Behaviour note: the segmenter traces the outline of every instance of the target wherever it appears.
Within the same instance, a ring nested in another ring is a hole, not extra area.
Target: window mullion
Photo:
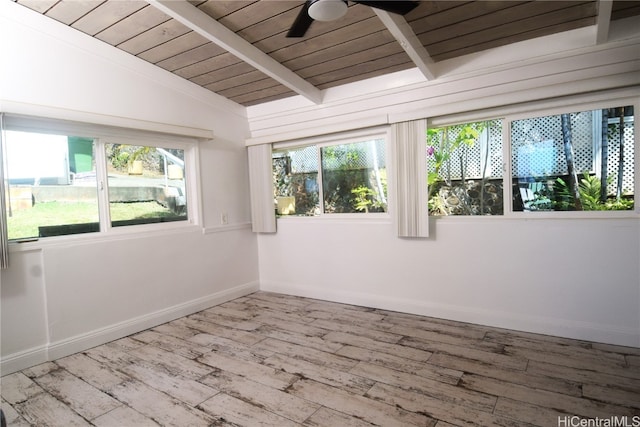
[[[511,120],[507,119],[503,119],[502,123],[503,157],[503,212],[505,216],[511,216],[513,213],[513,192],[512,161],[511,138]]]
[[[106,232],[111,229],[111,224],[109,204],[109,199],[107,163],[105,148],[105,145],[102,139],[96,138],[94,143],[95,149],[96,175],[96,180],[98,196],[100,231],[102,232]]]
[[[324,191],[323,173],[322,156],[322,149],[319,143],[316,146],[318,162],[317,167],[318,173],[317,177],[318,185],[318,193],[320,209],[320,215],[325,214]]]

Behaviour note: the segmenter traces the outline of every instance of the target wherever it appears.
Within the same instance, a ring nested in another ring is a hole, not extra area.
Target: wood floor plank
[[[85,354],[94,359],[100,362],[115,365],[119,365],[131,363],[135,361],[136,357],[129,353],[132,350],[145,346],[145,344],[127,337],[126,338],[110,342],[106,344],[92,348],[86,351]]]
[[[379,322],[384,319],[384,316],[373,311],[337,310],[331,310],[323,311],[320,309],[315,309],[317,310],[307,312],[307,317],[318,319],[339,321],[345,323],[361,323],[368,324],[374,322]]]
[[[605,387],[591,384],[585,384],[583,387],[583,396],[595,400],[602,402],[626,405],[640,410],[640,393],[634,390],[626,390],[616,387],[609,386]],[[640,411],[638,411],[638,415],[640,415]]]
[[[609,344],[593,342],[594,343],[590,343],[591,348],[606,351],[627,355],[631,355],[640,356],[640,346],[639,348]]]
[[[401,372],[385,367],[364,363],[360,363],[349,372],[365,377],[380,383],[391,385],[406,390],[420,393],[450,403],[487,412],[493,411],[497,398],[493,395],[480,391],[471,390],[438,381]]]
[[[399,371],[415,375],[419,375],[427,378],[431,378],[449,384],[456,385],[464,372],[435,365],[419,363],[401,357],[353,346],[345,346],[335,354],[337,354],[357,360],[393,369]]]
[[[356,360],[323,351],[271,338],[267,338],[255,346],[257,348],[269,350],[279,354],[286,355],[313,363],[320,366],[325,366],[341,370],[347,371],[358,363]]]
[[[544,351],[506,346],[505,353],[514,357],[523,358],[534,361],[545,362],[571,368],[576,368],[584,370],[591,370],[629,378],[640,379],[640,369],[633,369],[633,367],[629,367],[624,359],[620,360],[612,360],[609,358],[601,357],[597,353],[590,357],[571,357],[568,355],[560,354],[549,351]]]
[[[36,426],[46,427],[84,425],[128,427],[149,426],[204,426],[229,427],[274,425],[343,427],[400,426],[479,427],[556,426],[560,416],[600,417],[640,415],[640,349],[528,333],[267,292],[257,292],[73,355],[41,364],[0,378],[0,403],[10,422],[9,427]]]
[[[179,321],[173,321],[179,324],[202,332],[234,340],[247,345],[252,345],[262,340],[263,337],[254,333],[226,327],[206,321],[200,320],[191,316],[184,318]]]
[[[97,361],[82,353],[78,353],[57,360],[56,365],[61,367],[91,385],[103,391],[105,391],[113,386],[126,380],[127,376],[109,367],[103,363]]]
[[[154,331],[165,335],[187,340],[200,332],[194,329],[189,328],[176,322],[172,322],[160,325],[152,329]]]
[[[367,307],[359,306],[328,301],[318,300],[312,300],[310,299],[308,304],[304,307],[306,311],[323,311],[335,313],[349,313],[354,311],[359,312],[375,312],[378,310]]]
[[[272,356],[275,352],[246,345],[230,339],[203,333],[189,339],[193,342],[211,349],[211,350],[223,353],[244,360],[254,361],[258,363],[262,362],[266,358]]]
[[[332,330],[315,326],[308,323],[296,322],[286,316],[274,316],[266,313],[256,317],[256,320],[262,323],[263,327],[267,326],[273,329],[281,330],[306,335],[312,337],[322,337]]]
[[[243,331],[252,331],[261,326],[261,323],[251,320],[243,320],[238,318],[217,313],[218,312],[202,311],[202,312],[192,315],[191,318],[208,322],[218,325]]]
[[[347,345],[351,345],[366,349],[372,350],[394,355],[415,361],[422,362],[429,360],[433,353],[411,347],[379,341],[350,333],[331,331],[323,337],[326,341],[330,341]]]
[[[27,402],[18,404],[15,406],[17,410],[31,426],[62,427],[90,426],[91,424],[75,412],[68,406],[48,393],[40,393],[30,398]]]
[[[436,319],[426,318],[414,315],[410,317],[406,315],[401,316],[397,313],[391,313],[386,316],[383,321],[375,325],[385,330],[398,331],[398,327],[408,328],[412,331],[428,331],[445,335],[449,335],[455,337],[461,337],[474,340],[482,340],[485,336],[487,329],[483,327],[479,327],[471,324],[455,323],[445,323]]]
[[[334,427],[338,426],[343,427],[371,427],[374,425],[367,422],[351,416],[328,408],[322,407],[306,420],[303,425],[309,427]]]
[[[15,427],[28,427],[31,425],[16,411],[17,410],[2,398],[0,401],[0,407],[4,413],[6,421],[8,426]]]
[[[583,398],[565,395],[548,391],[533,389],[531,388],[473,374],[464,374],[461,381],[461,386],[469,389],[497,396],[509,398],[527,403],[563,411],[569,414],[592,418],[600,418],[609,417],[613,414],[618,415],[634,415],[633,409],[617,405],[606,404]]]
[[[303,333],[292,332],[288,330],[284,330],[270,325],[265,325],[256,330],[257,333],[266,337],[299,345],[322,351],[333,353],[345,346],[343,344],[334,342],[328,341],[319,336],[307,335]],[[324,331],[323,335],[325,335],[327,331]]]
[[[145,384],[136,380],[132,380],[118,384],[109,391],[113,396],[138,412],[162,425],[186,425],[195,427],[200,426],[209,426],[213,421],[211,417],[204,413],[164,394]]]
[[[64,402],[72,409],[86,419],[90,420],[106,413],[114,409],[122,404],[104,392],[92,386],[63,369],[59,369],[37,378],[36,381],[40,386],[57,399]]]
[[[585,370],[536,361],[529,361],[527,368],[527,372],[581,383],[599,385],[605,387],[622,387],[634,391],[640,395],[640,379],[630,378],[622,376],[599,372],[596,370]]]
[[[22,402],[32,398],[36,395],[43,392],[42,388],[22,372],[17,372],[12,374],[2,377],[0,384],[0,394],[4,400],[11,404],[14,404]]]
[[[311,323],[312,325],[332,331],[336,331],[355,334],[363,337],[370,338],[374,340],[384,342],[396,344],[404,337],[400,334],[381,331],[360,325],[366,325],[366,323],[352,322],[344,322],[333,320],[318,319]]]
[[[166,335],[156,331],[151,330],[147,330],[132,336],[133,339],[140,341],[146,344],[152,345],[167,351],[176,353],[189,359],[194,359],[210,351],[210,349],[202,346],[199,346],[192,341],[185,340],[171,336]]]
[[[125,426],[146,427],[155,427],[160,425],[151,419],[141,414],[130,407],[123,405],[97,418],[92,420],[92,424],[98,427],[121,427]]]
[[[172,397],[185,403],[190,406],[194,407],[220,392],[216,389],[191,379],[181,377],[168,372],[161,366],[155,365],[145,361],[123,367],[120,369],[132,378],[146,384],[159,391],[163,392]]]
[[[203,383],[222,391],[226,394],[241,400],[254,406],[259,407],[298,423],[302,423],[320,408],[319,404],[308,401],[287,393],[262,384],[245,377],[227,372],[221,371],[209,375],[199,381]]]
[[[423,426],[434,426],[436,421],[424,415],[415,413],[384,403],[369,399],[359,395],[355,395],[333,387],[310,380],[303,379],[290,386],[289,392],[304,399],[316,401],[323,406],[337,411],[351,414],[358,418],[373,424],[390,427]]]
[[[424,414],[438,421],[439,426],[443,420],[447,425],[464,426],[484,426],[521,427],[527,425],[518,421],[476,409],[450,401],[444,401],[436,397],[378,382],[366,395],[370,397],[406,410]]]
[[[632,367],[639,368],[640,368],[640,355],[626,355],[626,360],[628,365]]]
[[[172,375],[179,376],[189,379],[196,380],[212,372],[212,368],[196,361],[186,358],[180,355],[163,350],[152,346],[147,345],[131,352],[132,355],[141,359],[163,367],[166,371]]]
[[[525,423],[542,427],[553,426],[558,426],[558,419],[567,415],[566,413],[553,409],[535,405],[502,397],[499,397],[494,412],[495,415],[510,418]]]
[[[260,420],[258,425],[266,427],[292,427],[299,426],[299,424],[264,409],[223,393],[222,392],[198,406],[202,410],[214,417],[216,421],[213,425],[249,426],[255,423],[255,420]]]
[[[624,366],[625,362],[624,355],[617,353],[590,348],[590,345],[581,343],[577,345],[572,345],[565,343],[559,343],[551,342],[545,344],[545,353],[551,353],[560,357],[569,357],[573,359],[594,360],[597,362],[604,361],[609,362],[614,366]],[[525,349],[528,351],[539,351],[540,347],[540,341],[533,338],[526,338],[503,332],[488,332],[484,341],[497,343],[520,349]]]
[[[197,360],[201,363],[217,369],[226,371],[249,378],[259,383],[281,390],[286,389],[299,378],[294,375],[257,363],[238,359],[217,352],[213,352],[205,355]]]
[[[447,354],[435,354],[429,361],[430,364],[449,368],[463,372],[467,372],[531,387],[579,397],[582,396],[582,388],[579,382],[562,379],[554,378],[525,371],[507,369],[503,367]]]
[[[283,355],[277,354],[265,360],[265,365],[296,375],[302,378],[308,378],[352,393],[361,395],[367,392],[375,382],[372,380],[343,371],[324,366],[320,366],[316,364],[302,360],[289,357]]]
[[[49,373],[60,368],[56,363],[52,362],[46,362],[41,364],[40,364],[22,371],[25,375],[32,379]]]
[[[458,345],[431,341],[413,337],[402,338],[399,344],[408,346],[435,353],[441,353],[464,357],[468,359],[475,360],[500,366],[510,369],[519,370],[525,370],[527,366],[528,361],[525,357],[498,353],[467,347],[462,344]]]

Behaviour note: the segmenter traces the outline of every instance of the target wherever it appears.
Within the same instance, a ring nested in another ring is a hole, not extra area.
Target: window
[[[502,120],[488,120],[427,129],[428,193],[430,215],[503,215],[503,169]]]
[[[632,106],[625,106],[514,120],[511,124],[511,169],[513,192],[512,205],[514,211],[538,212],[543,211],[575,211],[634,210],[634,112]]]
[[[387,190],[386,145],[383,138],[348,143],[320,145],[313,145],[302,147],[273,149],[273,165],[275,200],[276,210],[279,215],[304,215],[308,216],[324,214],[349,213],[372,213],[387,212]]]
[[[119,226],[146,223],[186,220],[187,216],[184,171],[184,150],[158,147],[108,143],[106,147],[108,166],[109,206],[111,226],[115,227]]]
[[[56,131],[43,130],[41,125],[25,130],[25,126],[9,126],[3,133],[6,154],[5,177],[7,226],[9,240],[28,240],[54,236],[108,231],[112,228],[133,225],[180,221],[188,221],[190,217],[188,169],[194,158],[194,146],[182,141],[171,141],[172,137],[145,134],[145,138],[134,140],[102,135],[100,127],[87,132],[88,126],[78,125],[82,132]]]

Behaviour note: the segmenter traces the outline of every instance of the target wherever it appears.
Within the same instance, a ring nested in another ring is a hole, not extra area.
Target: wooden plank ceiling
[[[370,7],[350,2],[348,12],[344,17],[332,22],[314,22],[304,38],[286,38],[286,32],[303,6],[303,1],[188,0],[190,4],[318,89],[324,89],[417,66]],[[194,83],[243,105],[248,106],[296,95],[292,89],[219,46],[154,5],[141,0],[16,0],[21,4],[171,72]],[[519,41],[596,24],[599,1],[448,1],[425,1],[404,17],[431,59],[436,62]],[[617,0],[612,3],[611,21],[640,14],[640,1]]]

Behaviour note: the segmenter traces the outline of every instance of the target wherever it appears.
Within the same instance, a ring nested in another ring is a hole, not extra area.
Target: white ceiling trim
[[[433,68],[435,64],[429,54],[417,37],[410,26],[402,16],[397,14],[387,12],[377,8],[372,9],[412,60],[428,81],[436,78]]]
[[[233,32],[185,0],[147,0],[147,2],[169,16],[177,20],[183,24],[275,80],[316,104],[322,104],[322,94],[320,90]]]
[[[612,0],[600,0],[598,3],[598,13],[596,19],[596,44],[601,44],[607,42],[609,37],[609,31],[611,19],[612,6],[613,2]]]

